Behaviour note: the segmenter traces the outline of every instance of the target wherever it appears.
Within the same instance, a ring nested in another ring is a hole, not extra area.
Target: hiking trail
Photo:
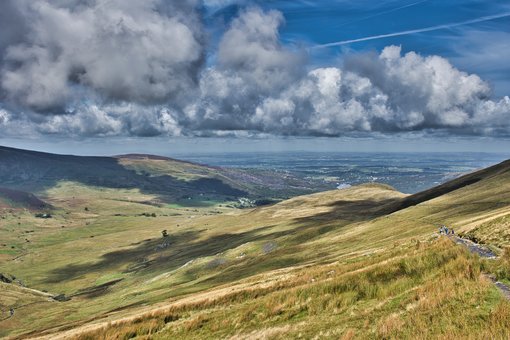
[[[478,254],[481,258],[492,259],[496,259],[497,257],[493,251],[486,247],[476,243],[470,240],[465,239],[455,235],[448,235],[448,237],[454,242],[465,247],[472,253]],[[484,276],[492,282],[500,291],[504,295],[507,300],[510,300],[510,287],[502,282],[498,281],[494,275],[484,274]]]

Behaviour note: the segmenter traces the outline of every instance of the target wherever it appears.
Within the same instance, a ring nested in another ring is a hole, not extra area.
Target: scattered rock
[[[169,240],[165,240],[164,242],[156,246],[155,251],[162,250],[167,248],[171,245],[170,244]]]
[[[1,273],[0,274],[0,282],[8,283],[8,284],[12,283],[12,280],[10,279],[6,276]]]
[[[35,214],[36,219],[37,218],[41,218],[46,219],[52,218],[52,215],[48,213],[39,213]]]
[[[64,294],[60,294],[55,296],[52,298],[56,301],[61,302],[69,301],[71,299]]]
[[[218,267],[226,263],[227,261],[226,259],[222,258],[216,258],[211,261],[206,265],[207,269],[213,269]]]
[[[264,254],[267,254],[272,252],[277,249],[277,244],[274,242],[267,242],[269,243],[265,243],[262,247],[262,251],[263,249]]]

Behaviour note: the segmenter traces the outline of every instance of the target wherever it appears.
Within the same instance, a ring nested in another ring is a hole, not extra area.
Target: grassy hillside
[[[52,219],[42,220],[23,213],[7,215],[4,234],[9,246],[14,243],[15,249],[6,249],[11,258],[1,265],[5,273],[16,275],[27,286],[57,294],[65,294],[71,297],[71,301],[40,304],[25,311],[31,316],[13,320],[13,331],[21,333],[28,330],[44,329],[49,326],[76,322],[124,308],[151,304],[170,298],[218,286],[270,270],[306,262],[316,257],[316,248],[303,245],[304,241],[327,232],[332,228],[316,229],[315,224],[303,223],[297,217],[303,218],[315,213],[316,208],[294,217],[293,213],[300,208],[292,206],[303,199],[321,209],[321,204],[331,205],[340,198],[348,204],[353,204],[360,199],[384,200],[403,197],[400,193],[386,187],[373,185],[328,193],[321,197],[317,195],[307,198],[299,198],[268,208],[259,208],[242,213],[228,208],[218,208],[214,210],[148,206],[141,202],[151,199],[133,191],[105,190],[97,191],[84,186],[78,193],[74,184],[67,189],[63,184],[47,193],[54,198],[57,192],[60,198],[51,202],[62,210],[55,213]],[[368,218],[363,210],[358,217],[349,211],[343,214],[336,214],[336,225],[340,226]],[[160,231],[167,228],[170,237],[163,239]],[[23,310],[23,300],[13,304]],[[29,239],[29,243],[23,242],[23,238]],[[112,283],[104,288],[104,283]],[[130,200],[120,198],[129,196]]]
[[[482,181],[484,186],[492,179],[497,182],[503,182],[505,185],[510,175],[510,160],[506,161],[491,167],[468,174],[447,182],[443,184],[407,197],[391,207],[391,211],[387,212],[397,211],[441,196],[451,192]],[[481,190],[486,192],[489,190]]]
[[[501,248],[505,248],[510,246],[510,212],[504,208],[500,213],[494,214],[483,220],[478,222],[473,228],[463,233],[463,236],[478,243],[492,245]]]
[[[493,338],[508,333],[510,305],[481,273],[497,265],[504,270],[508,263],[488,264],[434,233],[442,223],[462,231],[472,230],[510,211],[510,178],[507,163],[476,174],[477,181],[471,181],[469,175],[454,182],[414,196],[404,195],[385,185],[372,184],[293,198],[271,206],[240,210],[221,205],[194,207],[171,204],[153,204],[159,195],[135,188],[102,187],[69,180],[61,181],[41,192],[54,209],[51,219],[36,218],[31,211],[18,210],[3,212],[0,228],[0,273],[14,275],[27,287],[55,295],[65,294],[70,300],[41,299],[27,306],[30,297],[12,291],[20,288],[18,283],[2,285],[1,295],[10,297],[1,309],[15,308],[16,316],[0,323],[0,336],[41,335],[54,339],[57,331],[69,330],[68,336],[85,338],[138,336],[159,338],[298,337],[350,338],[363,337],[410,338],[414,336],[450,338],[468,336]],[[132,155],[119,158],[123,168],[148,178],[172,171],[178,180],[189,181],[189,177],[202,176],[203,167],[187,163],[179,176],[166,159],[149,159],[151,167],[146,166],[147,156]],[[164,228],[169,236],[161,236]]]
[[[89,186],[116,189],[137,189],[146,194],[155,196],[155,203],[175,203],[188,206],[201,205],[213,205],[219,202],[234,201],[241,197],[245,197],[255,200],[262,198],[280,199],[301,194],[324,190],[328,184],[295,178],[285,173],[269,171],[225,169],[209,167],[164,157],[137,154],[112,157],[90,157],[59,155],[0,147],[0,181],[3,187],[41,194],[62,182],[71,182]]]
[[[354,260],[292,269],[254,278],[231,287],[196,295],[192,298],[171,302],[165,307],[124,319],[111,324],[96,324],[94,329],[74,330],[64,334],[81,339],[148,337],[152,339],[269,338],[273,339],[312,338],[350,339],[355,338],[406,338],[410,339],[449,338],[499,338],[509,335],[510,307],[480,274],[482,265],[478,259],[444,239],[443,240],[401,245],[388,252]]]

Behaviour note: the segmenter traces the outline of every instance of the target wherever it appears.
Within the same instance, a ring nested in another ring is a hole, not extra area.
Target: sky
[[[113,154],[133,151],[164,154],[193,152],[289,150],[352,151],[507,151],[510,143],[510,1],[452,0],[392,0],[386,1],[350,0],[202,0],[5,0],[0,3],[0,144],[55,152],[87,154]]]

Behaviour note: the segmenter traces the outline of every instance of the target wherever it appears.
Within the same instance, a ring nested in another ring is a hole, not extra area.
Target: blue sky
[[[345,0],[285,0],[263,1],[221,1],[210,1],[209,14],[210,24],[227,23],[246,6],[255,5],[268,9],[280,10],[284,15],[286,23],[281,30],[281,36],[284,43],[298,45],[305,43],[311,46],[426,28],[430,28],[442,25],[452,25],[495,15],[506,15],[505,17],[426,32],[404,35],[348,44],[334,47],[310,50],[312,63],[319,65],[329,65],[332,61],[341,60],[346,53],[380,50],[389,45],[401,45],[403,53],[413,51],[426,55],[439,55],[447,58],[460,69],[470,73],[476,73],[492,84],[496,96],[509,95],[510,88],[510,1],[506,0],[395,0],[391,1]]]

